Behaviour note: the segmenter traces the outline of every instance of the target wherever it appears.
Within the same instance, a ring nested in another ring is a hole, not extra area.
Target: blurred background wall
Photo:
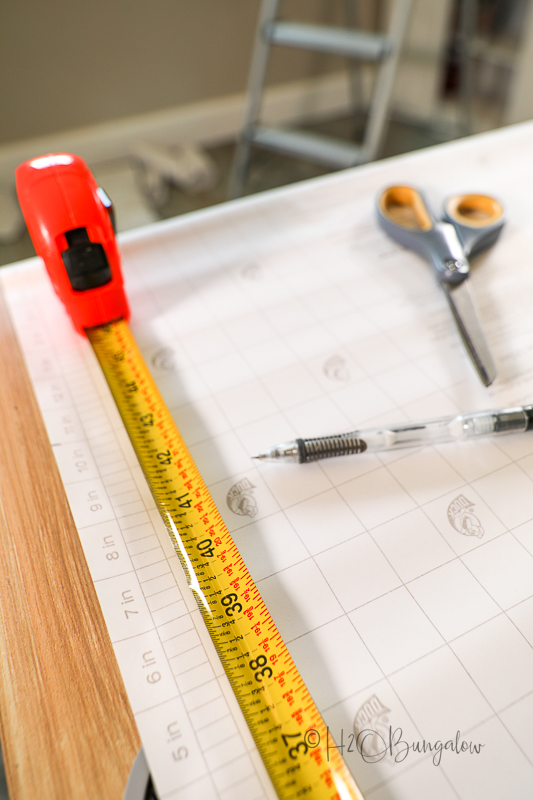
[[[21,0],[3,4],[0,32],[0,93],[2,109],[0,131],[0,144],[229,95],[245,91],[252,45],[260,0],[92,0],[86,3],[79,0]],[[340,68],[336,60],[315,54],[283,49],[273,61],[269,84],[283,83]],[[285,15],[313,22],[342,23],[343,2],[317,0],[285,0]],[[361,4],[361,25],[373,28],[380,3],[367,0]]]

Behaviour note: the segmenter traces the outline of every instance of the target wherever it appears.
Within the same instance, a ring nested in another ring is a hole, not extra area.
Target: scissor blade
[[[480,378],[485,386],[489,386],[496,377],[496,368],[481,326],[475,306],[467,284],[466,280],[457,285],[441,284],[446,296],[465,347]]]

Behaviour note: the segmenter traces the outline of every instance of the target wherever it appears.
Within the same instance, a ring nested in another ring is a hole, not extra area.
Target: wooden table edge
[[[0,733],[10,799],[41,797],[62,799],[122,798],[132,764],[141,743],[97,597],[48,438],[4,298],[0,288],[0,526]]]

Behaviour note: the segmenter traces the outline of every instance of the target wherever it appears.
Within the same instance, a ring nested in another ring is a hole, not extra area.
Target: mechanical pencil
[[[290,463],[304,463],[332,457],[362,453],[368,451],[389,450],[406,447],[450,441],[465,440],[476,437],[515,432],[524,432],[533,428],[533,405],[509,408],[496,411],[482,411],[419,422],[409,422],[389,425],[323,437],[304,439],[300,438],[273,446],[252,457],[257,460]]]

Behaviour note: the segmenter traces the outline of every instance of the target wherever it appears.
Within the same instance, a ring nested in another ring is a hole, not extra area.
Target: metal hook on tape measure
[[[143,748],[141,747],[135,759],[131,770],[128,779],[123,798],[123,800],[159,800],[158,796],[155,791],[151,777],[150,771]]]

